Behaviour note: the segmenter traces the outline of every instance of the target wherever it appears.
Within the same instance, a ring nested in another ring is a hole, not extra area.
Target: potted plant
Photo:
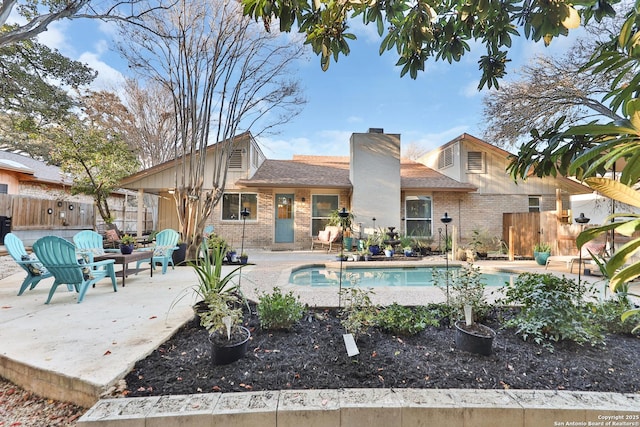
[[[471,247],[474,253],[474,258],[481,259],[486,259],[488,256],[488,237],[486,236],[486,232],[477,228],[472,230],[472,234]]]
[[[484,293],[485,286],[479,269],[469,262],[454,273],[448,271],[443,273],[434,271],[434,281],[441,290],[445,291],[445,281],[448,285],[446,289],[447,295],[447,305],[451,309],[450,316],[454,321],[456,345],[461,350],[484,355],[491,354],[493,341],[496,335],[495,331],[487,326],[480,324],[478,320],[486,315],[490,308]]]
[[[493,341],[496,335],[495,331],[489,327],[473,321],[473,309],[471,304],[464,305],[465,316],[465,320],[457,320],[454,325],[456,329],[455,339],[456,347],[461,350],[477,354],[488,355],[492,354],[492,347]]]
[[[551,245],[545,242],[540,242],[535,245],[533,250],[534,254],[534,258],[538,265],[546,265],[547,260],[551,253]]]
[[[216,247],[210,249],[206,242],[202,242],[201,249],[202,256],[195,261],[188,262],[188,265],[192,267],[196,273],[199,284],[193,289],[199,298],[195,305],[196,312],[202,311],[207,306],[205,302],[210,294],[240,294],[239,286],[234,280],[243,264],[233,269],[224,275],[222,274],[223,266],[223,260],[226,254],[226,247],[223,241],[218,241]]]
[[[246,252],[242,252],[239,258],[240,264],[244,265],[247,264],[248,260],[248,255]]]
[[[172,259],[174,263],[174,265],[181,265],[185,263],[186,256],[187,244],[181,240],[179,240],[177,245],[178,249],[174,250],[172,253]]]
[[[352,249],[353,242],[352,235],[352,227],[355,217],[353,213],[349,212],[345,218],[340,217],[340,210],[337,209],[331,212],[327,225],[334,226],[342,226],[343,248],[349,251]]]
[[[218,293],[212,292],[207,295],[205,300],[206,306],[206,310],[200,313],[200,323],[209,333],[209,340],[211,344],[212,354],[212,363],[215,365],[223,365],[231,363],[239,359],[245,355],[248,347],[248,343],[251,335],[249,330],[240,324],[243,318],[241,304],[236,294],[228,293]]]
[[[130,254],[133,252],[134,246],[136,241],[134,237],[128,234],[124,234],[120,240],[120,250],[122,254]]]
[[[367,239],[364,244],[364,247],[367,247],[371,255],[377,255],[379,254],[381,250],[380,245],[380,239],[378,234],[376,233],[375,233],[368,236]]]
[[[413,249],[411,246],[405,246],[403,249],[403,250],[405,257],[410,257],[414,256]]]
[[[394,251],[392,246],[390,245],[386,245],[384,249],[384,251],[385,257],[390,258],[394,255]]]

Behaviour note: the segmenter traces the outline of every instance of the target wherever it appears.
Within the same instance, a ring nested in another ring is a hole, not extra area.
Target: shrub
[[[348,333],[351,333],[356,341],[362,335],[366,334],[369,328],[375,324],[377,309],[373,304],[370,298],[370,294],[374,293],[369,289],[365,290],[355,287],[341,290],[341,299],[345,302],[345,306],[341,311],[340,316],[342,317],[341,322],[342,325]]]
[[[378,312],[375,321],[377,326],[381,329],[395,335],[414,335],[424,330],[428,326],[439,326],[439,322],[432,311],[423,306],[411,308],[394,303],[384,308]]]
[[[595,321],[600,323],[604,327],[607,332],[619,334],[631,334],[637,324],[638,316],[632,316],[627,318],[623,321],[620,320],[623,313],[633,308],[633,306],[627,298],[621,296],[615,295],[611,298],[603,301],[598,305],[596,315]]]
[[[275,330],[281,329],[288,330],[303,317],[305,306],[294,296],[292,291],[284,295],[278,287],[274,287],[271,294],[265,293],[259,296],[259,301],[257,305],[257,311],[260,322],[261,328]]]
[[[451,317],[451,320],[460,320],[464,319],[464,306],[468,304],[472,306],[474,321],[479,321],[485,318],[490,309],[490,305],[486,301],[484,293],[485,285],[482,281],[481,275],[479,267],[475,267],[472,263],[468,263],[458,269],[451,269],[447,272],[440,269],[433,269],[434,284],[446,293],[446,275],[449,274],[449,297],[447,301],[449,308],[447,315]]]
[[[518,276],[513,286],[506,286],[505,297],[502,302],[521,306],[519,313],[512,319],[506,322],[506,326],[515,327],[524,340],[532,338],[535,342],[553,350],[552,342],[563,340],[570,340],[579,344],[590,343],[594,345],[603,343],[602,327],[599,323],[593,321],[593,314],[596,310],[595,295],[589,293],[585,285],[564,277],[559,277],[549,274],[536,274],[526,273]]]

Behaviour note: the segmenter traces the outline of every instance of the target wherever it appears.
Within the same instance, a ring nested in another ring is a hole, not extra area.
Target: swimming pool
[[[352,286],[371,287],[390,286],[394,287],[405,286],[427,287],[434,285],[432,273],[434,269],[440,270],[444,278],[445,267],[394,267],[366,268],[343,268],[342,275],[342,286]],[[323,266],[314,266],[299,269],[292,271],[289,278],[289,284],[302,286],[323,287],[338,286],[340,281],[340,270]],[[512,282],[518,273],[500,272],[482,272],[481,277],[482,282],[489,287],[499,287]],[[450,274],[455,275],[460,267],[449,267]]]

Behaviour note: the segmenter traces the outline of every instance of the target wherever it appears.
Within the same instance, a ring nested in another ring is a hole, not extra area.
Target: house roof
[[[235,185],[250,187],[312,187],[335,188],[349,188],[352,186],[349,177],[349,164],[348,160],[345,162],[339,161],[337,157],[334,162],[309,162],[294,160],[265,160],[255,173],[252,178],[237,181]]]
[[[46,163],[21,154],[0,150],[0,169],[16,172],[22,174],[21,180],[28,181],[33,181],[51,183],[65,185],[72,185],[72,179],[62,172],[59,167],[46,164]]]
[[[351,188],[352,184],[349,178],[349,157],[343,156],[317,156],[295,155],[292,160],[266,160],[256,172],[252,178],[239,180],[235,183],[240,186],[251,187],[311,187],[334,188]],[[433,170],[422,164],[406,159],[401,159],[401,189],[441,190],[470,192],[477,190],[473,185],[460,183]]]
[[[143,170],[126,177],[120,181],[120,186],[126,187],[138,181],[143,178],[169,170],[173,173],[176,163],[176,159],[172,159],[165,162]],[[247,139],[249,140],[253,138],[250,132],[249,131],[239,134],[234,137],[235,143],[239,143]],[[215,149],[219,146],[220,142],[215,143],[207,146],[206,151],[207,154]]]
[[[491,144],[481,139],[467,133],[463,133],[457,137],[441,146],[435,149],[441,151],[453,144],[458,142],[467,141],[478,146],[479,146],[488,151],[491,151],[501,156],[508,158],[515,155],[514,154],[501,148]],[[587,186],[582,184],[573,178],[561,176],[554,177],[561,183],[565,185],[567,189],[570,189],[572,193],[581,194],[586,194],[594,192]],[[533,173],[531,171],[529,177],[533,177]]]
[[[401,159],[401,187],[402,189],[441,190],[460,192],[474,192],[478,188],[468,183],[461,183],[438,172],[420,163],[406,159]]]

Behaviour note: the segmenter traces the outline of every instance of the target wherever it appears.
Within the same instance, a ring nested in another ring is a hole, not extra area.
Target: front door
[[[294,194],[276,194],[275,213],[275,243],[293,243],[294,239],[294,212],[293,210]]]

